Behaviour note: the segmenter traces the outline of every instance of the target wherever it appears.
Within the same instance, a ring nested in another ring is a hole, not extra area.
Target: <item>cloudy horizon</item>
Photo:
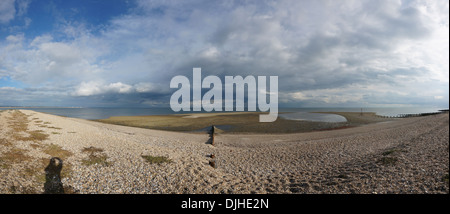
[[[279,105],[289,107],[366,107],[421,106],[449,108],[449,2],[443,0],[329,1],[293,0],[219,1],[197,0],[191,1],[111,0],[107,1],[27,0],[1,0],[0,8],[0,106],[151,107],[155,106],[168,107],[171,95],[176,90],[169,87],[171,78],[177,75],[184,75],[192,79],[192,68],[201,67],[203,77],[214,75],[222,78],[228,75],[279,76]]]

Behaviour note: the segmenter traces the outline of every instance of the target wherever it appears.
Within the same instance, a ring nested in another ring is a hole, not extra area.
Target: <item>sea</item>
[[[316,112],[375,112],[378,116],[396,117],[403,114],[411,114],[430,113],[434,113],[447,108],[427,107],[383,107],[361,108],[352,108],[348,107],[346,108],[288,108],[280,109],[279,113],[280,112],[289,112],[284,114],[280,114],[279,116],[285,119],[296,120],[301,120],[321,122],[347,122],[346,118],[340,115],[335,114],[313,113]]]
[[[374,112],[378,115],[383,116],[397,116],[401,114],[408,114],[429,113],[438,112],[443,109],[447,109],[449,108],[426,107],[385,107],[381,108],[281,108],[277,111],[280,112],[279,116],[286,119],[297,120],[317,121],[322,122],[345,122],[346,118],[339,115],[333,114],[311,113],[314,112]],[[48,107],[38,107],[34,108],[30,107],[12,107],[9,109],[25,109],[62,116],[92,120],[101,119],[105,119],[114,116],[133,116],[156,115],[182,114],[197,113],[206,113],[204,112],[175,112],[169,108],[103,108],[99,107],[93,108],[70,108]],[[1,110],[6,108],[1,108]]]

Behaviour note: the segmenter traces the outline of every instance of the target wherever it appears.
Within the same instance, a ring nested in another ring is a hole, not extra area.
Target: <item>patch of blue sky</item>
[[[75,1],[59,0],[55,0],[51,1],[32,1],[28,6],[27,15],[17,16],[9,22],[8,26],[0,26],[0,38],[6,38],[8,35],[20,33],[24,33],[26,38],[33,38],[47,34],[51,34],[56,41],[65,39],[63,34],[57,31],[64,25],[84,25],[89,28],[91,33],[95,33],[100,31],[102,26],[106,26],[112,18],[121,16],[123,14],[127,13],[134,1],[112,0],[79,0]]]
[[[19,88],[23,88],[26,86],[23,83],[10,78],[9,76],[3,76],[5,77],[0,77],[0,87],[8,87]]]

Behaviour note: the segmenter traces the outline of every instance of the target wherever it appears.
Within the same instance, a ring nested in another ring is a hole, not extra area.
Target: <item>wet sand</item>
[[[449,193],[449,113],[422,117],[407,118],[369,124],[363,119],[357,127],[324,131],[310,131],[305,133],[273,134],[223,133],[215,136],[215,146],[209,144],[210,135],[137,128],[57,116],[26,110],[0,111],[0,193],[43,193],[47,181],[44,171],[51,157],[59,156],[64,162],[60,176],[66,193],[224,193],[228,194],[239,193],[370,193]],[[215,168],[210,166],[211,154],[214,154]],[[163,161],[156,164],[143,156]]]
[[[251,113],[247,112],[229,112],[227,113],[201,113],[169,115],[133,116],[125,116],[111,117],[107,119],[97,120],[101,122],[120,125],[171,131],[181,131],[190,132],[194,131],[203,132],[213,125],[227,127],[224,131],[228,133],[292,133],[316,131],[321,130],[345,128],[353,127],[373,123],[394,120],[388,118],[378,117],[375,113],[367,112],[362,114],[358,112],[326,112],[330,114],[337,114],[347,118],[347,122],[333,123],[292,120],[284,119],[280,117],[274,122],[268,123],[259,123],[259,113],[255,112]]]

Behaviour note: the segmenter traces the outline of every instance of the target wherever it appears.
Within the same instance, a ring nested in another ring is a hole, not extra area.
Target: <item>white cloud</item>
[[[6,37],[6,41],[9,43],[22,43],[24,39],[24,35],[23,34],[19,34],[17,35],[10,35]]]
[[[118,82],[116,83],[112,83],[105,87],[106,91],[109,91],[121,94],[128,93],[132,92],[132,86],[126,84],[120,83],[122,82]]]
[[[83,82],[76,86],[74,92],[71,93],[71,95],[76,96],[89,96],[107,94],[115,94],[115,93],[119,94],[142,93],[166,93],[167,91],[158,84],[143,82],[132,85],[127,84],[120,82],[111,83],[107,84],[102,81],[90,81],[88,82]]]
[[[113,93],[126,94],[132,92],[133,89],[132,86],[119,82],[107,84],[104,84],[100,81],[92,81],[88,82],[83,82],[78,86],[76,90],[72,95],[77,96],[88,96],[104,94],[109,93]]]
[[[0,91],[4,92],[5,91],[22,91],[24,90],[13,87],[0,87]]]
[[[0,3],[0,25],[3,24],[7,24],[18,16],[19,17],[24,15],[27,13],[28,7],[31,1],[32,0],[1,0]],[[25,25],[29,24],[30,20],[31,19],[27,18],[25,20]],[[16,7],[15,3],[16,5],[17,3],[17,9]]]
[[[100,82],[96,82],[90,81],[92,82],[83,82],[78,86],[76,90],[72,95],[77,96],[90,96],[99,94],[103,93],[103,87],[104,87]]]
[[[97,39],[85,39],[90,35],[85,35],[73,40],[55,42],[53,37],[47,34],[35,37],[29,44],[22,33],[17,35],[9,35],[6,39],[7,43],[3,44],[0,43],[0,48],[6,50],[1,56],[2,62],[2,66],[7,73],[6,75],[31,86],[40,86],[54,82],[68,86],[90,79],[95,78],[97,74],[105,71],[99,65],[97,58],[101,56],[105,53],[102,48]]]
[[[3,0],[1,1],[0,2],[0,24],[5,24],[14,19],[16,11],[15,8],[14,4],[15,0]]]
[[[364,103],[363,96],[367,91],[361,90],[364,86],[355,86],[353,85],[348,87],[342,88],[328,89],[308,90],[296,92],[288,93],[282,95],[282,99],[286,102],[306,102],[304,103],[312,102],[316,104],[322,103],[329,104],[358,103]]]

